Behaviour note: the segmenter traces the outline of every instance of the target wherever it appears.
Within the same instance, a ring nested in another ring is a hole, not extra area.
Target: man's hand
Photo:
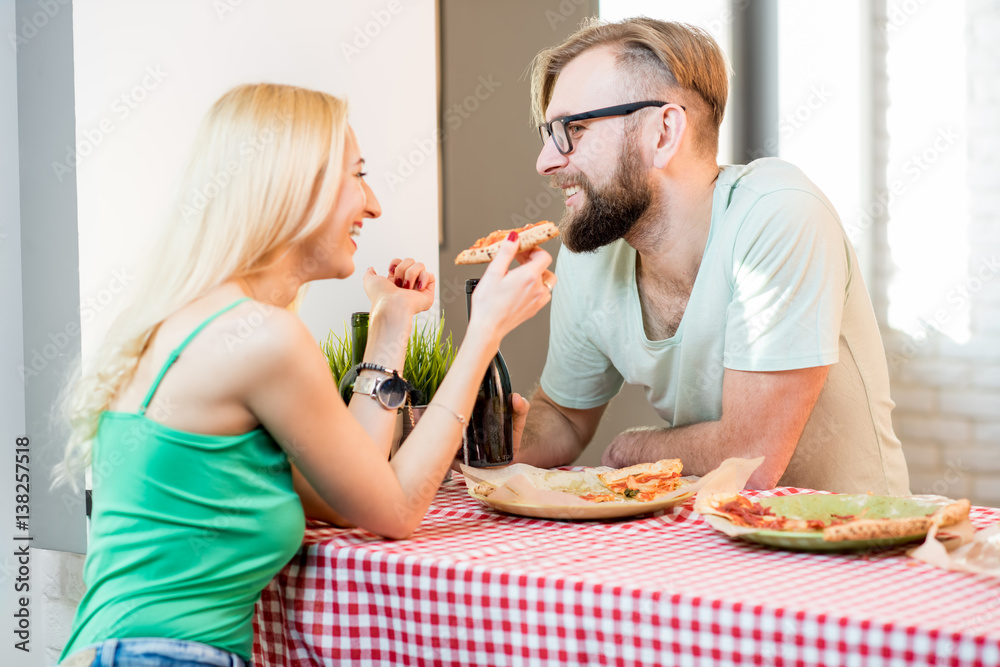
[[[644,453],[644,438],[649,437],[650,433],[658,429],[648,428],[636,428],[624,431],[614,438],[602,455],[602,465],[614,468],[621,468],[644,462],[653,462],[652,457],[656,452]]]
[[[571,463],[582,451],[589,442],[598,426],[607,404],[587,410],[575,410],[558,406],[538,387],[530,403],[517,393],[513,394],[513,423],[514,463],[526,463],[543,469]],[[450,468],[460,472],[459,465],[462,461],[461,450]]]
[[[573,409],[558,405],[539,387],[533,395],[531,412],[523,423],[520,436],[515,435],[515,462],[520,462],[543,468],[548,468],[573,463],[593,437],[607,404],[588,409]]]
[[[513,416],[513,445],[514,459],[516,460],[519,452],[522,438],[531,404],[519,394],[512,392]]]
[[[513,449],[515,461],[517,457],[525,425],[530,407],[530,403],[519,394],[515,392],[512,393],[513,413]],[[456,472],[461,472],[460,466],[463,462],[463,453],[460,448],[454,461],[451,465],[451,469]]]

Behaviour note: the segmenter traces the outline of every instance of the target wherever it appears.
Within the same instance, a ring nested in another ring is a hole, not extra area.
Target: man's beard
[[[618,166],[610,184],[599,190],[592,185],[582,173],[573,177],[585,194],[584,205],[576,212],[567,207],[560,222],[562,244],[573,252],[592,252],[627,235],[650,207],[653,197],[652,188],[644,178],[637,145],[627,137]]]

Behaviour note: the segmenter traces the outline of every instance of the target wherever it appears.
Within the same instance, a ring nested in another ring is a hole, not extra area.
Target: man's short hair
[[[548,48],[538,53],[531,66],[532,115],[535,124],[543,122],[558,76],[569,62],[588,49],[603,46],[611,47],[616,53],[616,65],[625,75],[622,79],[626,94],[636,97],[621,102],[657,99],[685,106],[694,135],[694,145],[699,152],[713,156],[717,155],[719,130],[724,114],[728,93],[728,78],[729,66],[725,55],[710,34],[701,28],[687,24],[640,17],[612,23],[591,19],[560,45]]]

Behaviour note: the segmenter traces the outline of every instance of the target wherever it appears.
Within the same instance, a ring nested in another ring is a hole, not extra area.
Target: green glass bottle
[[[369,322],[369,312],[354,312],[351,317],[351,352],[352,356],[351,367],[340,380],[338,389],[345,403],[349,404],[352,396],[355,382],[358,375],[357,367],[363,360],[367,342]]]

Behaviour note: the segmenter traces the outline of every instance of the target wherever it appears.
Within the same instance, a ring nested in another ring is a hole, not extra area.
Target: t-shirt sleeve
[[[724,364],[728,369],[749,371],[776,371],[829,365],[838,362],[841,320],[852,268],[848,242],[837,218],[822,199],[808,192],[786,190],[765,195],[751,208],[739,231],[734,245],[733,266],[733,298],[727,310]]]
[[[550,306],[550,332],[547,356],[540,383],[546,394],[559,405],[575,409],[587,409],[605,404],[618,394],[623,384],[623,378],[606,355],[594,343],[590,334],[594,327],[614,324],[595,316],[587,302],[588,274],[582,270],[578,276],[571,266],[577,258],[569,256],[569,251],[561,248],[556,270],[558,280]]]

